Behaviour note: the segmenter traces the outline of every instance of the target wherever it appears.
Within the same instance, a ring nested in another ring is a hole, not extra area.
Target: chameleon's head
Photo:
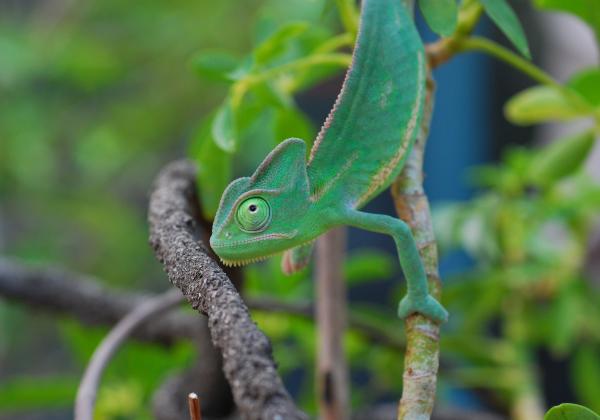
[[[288,139],[275,148],[264,160],[252,176],[238,179],[232,182],[223,193],[213,226],[213,231],[210,240],[211,247],[226,265],[239,265],[258,260],[297,245],[304,241],[299,228],[309,204],[309,188],[305,162],[306,152],[305,142],[298,139]]]

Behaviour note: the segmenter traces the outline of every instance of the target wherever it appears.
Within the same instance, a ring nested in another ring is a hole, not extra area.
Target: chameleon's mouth
[[[258,262],[265,260],[274,255],[278,254],[280,252],[276,252],[271,254],[263,256],[252,258],[236,260],[232,260],[219,257],[224,266],[232,267],[235,267],[242,266],[253,263]]]
[[[271,233],[236,241],[218,240],[211,238],[210,244],[225,266],[240,266],[264,260],[283,251],[286,248],[277,249],[273,250],[273,246],[270,246],[271,250],[259,255],[248,255],[248,251],[244,256],[245,246],[250,244],[262,241],[289,240],[295,238],[298,232],[296,229],[289,233]]]

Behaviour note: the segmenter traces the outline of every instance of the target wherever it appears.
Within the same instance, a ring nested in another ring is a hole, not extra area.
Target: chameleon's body
[[[389,216],[365,213],[358,210],[391,184],[400,171],[414,144],[423,111],[425,96],[425,60],[423,46],[412,21],[400,0],[364,0],[358,37],[353,59],[341,92],[310,152],[307,164],[305,143],[298,139],[285,140],[269,154],[251,177],[236,180],[225,190],[214,222],[211,246],[225,263],[237,265],[257,260],[288,249],[283,260],[284,270],[290,272],[303,266],[310,255],[310,243],[317,237],[335,226],[348,225],[391,235],[396,242],[401,264],[408,282],[408,293],[400,304],[399,313],[402,318],[414,312],[419,312],[438,322],[444,321],[447,315],[442,306],[429,295],[425,273],[409,228],[403,221]]]

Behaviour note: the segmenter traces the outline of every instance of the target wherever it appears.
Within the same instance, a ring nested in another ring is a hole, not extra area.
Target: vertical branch
[[[318,327],[318,348],[317,385],[321,418],[325,420],[345,419],[349,417],[349,390],[347,369],[343,346],[343,338],[347,323],[346,294],[346,288],[342,273],[342,267],[344,255],[346,238],[346,232],[344,228],[337,228],[328,232],[319,238],[316,245],[316,284],[317,294],[316,315]]]
[[[416,241],[427,275],[430,292],[438,301],[441,294],[441,283],[439,278],[437,248],[432,227],[431,216],[428,200],[423,189],[423,159],[433,108],[433,95],[435,86],[429,70],[427,82],[425,107],[421,128],[412,152],[402,172],[392,186],[392,192],[398,216],[410,226]],[[406,318],[405,325],[407,340],[403,379],[403,392],[398,411],[398,419],[429,419],[434,406],[439,360],[439,326],[430,320],[418,314]]]

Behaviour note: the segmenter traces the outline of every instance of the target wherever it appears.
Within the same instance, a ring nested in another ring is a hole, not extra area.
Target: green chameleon
[[[307,158],[305,141],[293,138],[283,141],[264,160],[252,176],[234,180],[224,192],[215,219],[209,244],[226,265],[240,265],[256,261],[286,250],[282,262],[283,270],[289,274],[308,264],[314,239],[335,226],[345,225],[391,235],[396,244],[400,262],[407,281],[407,293],[400,303],[398,313],[402,319],[413,313],[419,313],[439,323],[447,320],[447,312],[429,293],[426,275],[408,224],[391,216],[363,212],[358,210],[389,186],[400,172],[414,144],[423,112],[426,76],[424,48],[411,18],[400,0],[364,0],[356,48],[341,91]]]

